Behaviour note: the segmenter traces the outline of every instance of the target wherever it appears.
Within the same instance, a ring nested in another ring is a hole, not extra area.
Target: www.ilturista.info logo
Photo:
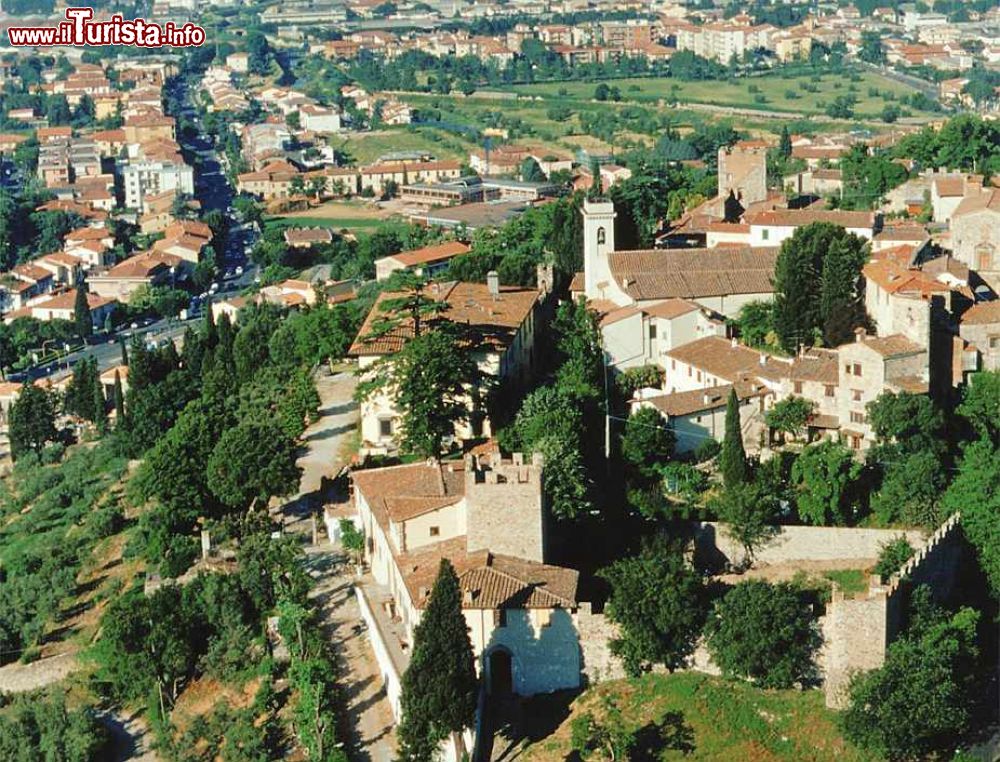
[[[9,27],[7,31],[9,41],[12,46],[94,46],[114,45],[148,47],[180,47],[201,46],[206,40],[205,29],[190,22],[180,27],[169,21],[162,25],[139,18],[128,20],[117,14],[105,21],[93,21],[94,11],[88,7],[65,9],[66,20],[53,27]]]

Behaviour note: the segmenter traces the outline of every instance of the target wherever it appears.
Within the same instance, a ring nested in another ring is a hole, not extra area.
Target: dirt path
[[[372,649],[363,626],[358,602],[353,590],[353,576],[343,554],[337,549],[326,547],[309,550],[309,569],[317,583],[311,594],[323,619],[331,640],[338,651],[345,671],[341,681],[344,691],[352,734],[349,740],[350,757],[353,762],[390,762],[395,756],[396,742],[392,715]]]
[[[331,375],[321,368],[315,380],[320,399],[319,420],[306,429],[302,436],[304,448],[297,462],[303,471],[298,493],[290,498],[280,507],[286,531],[299,532],[307,535],[311,533],[310,514],[323,503],[320,493],[323,477],[335,477],[344,464],[341,456],[348,442],[358,428],[358,406],[353,400],[353,393],[358,381],[352,372],[343,372]]]
[[[35,661],[28,664],[12,663],[0,668],[0,693],[14,693],[25,692],[40,689],[62,680],[80,668],[74,653],[64,653],[59,655]]]
[[[121,713],[108,713],[99,714],[99,718],[110,731],[113,741],[111,762],[158,762],[159,758],[150,748],[151,738],[147,727],[137,714],[127,716]]]

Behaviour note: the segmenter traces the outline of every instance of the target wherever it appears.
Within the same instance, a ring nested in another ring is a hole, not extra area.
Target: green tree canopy
[[[291,495],[298,487],[302,471],[296,464],[297,450],[296,443],[272,420],[248,420],[240,423],[224,432],[218,440],[208,461],[208,475],[210,490],[228,507],[235,510],[246,510],[256,501],[264,505],[271,497]]]
[[[719,460],[719,466],[723,477],[723,481],[728,489],[746,483],[750,477],[750,470],[743,442],[742,425],[739,402],[735,388],[731,388],[727,403],[725,422],[725,432]]]
[[[815,676],[813,656],[821,641],[814,616],[797,588],[787,583],[771,584],[762,580],[748,580],[737,585],[715,604],[707,623],[707,643],[713,659],[727,676],[751,679],[764,688],[787,688],[798,682],[810,682]]]
[[[16,399],[11,406],[8,415],[8,434],[12,456],[15,460],[28,452],[40,452],[46,443],[55,439],[57,435],[55,424],[55,404],[51,393],[41,387],[25,382],[21,388]]]
[[[673,671],[683,665],[694,649],[704,617],[704,589],[699,575],[686,563],[682,549],[664,542],[648,542],[637,555],[618,560],[598,574],[609,583],[611,590],[608,606],[608,616],[621,627],[620,636],[612,640],[612,651],[622,658],[627,671],[634,676],[656,665],[662,665]]]
[[[842,444],[826,440],[805,448],[794,462],[791,473],[792,483],[796,489],[796,503],[799,516],[808,523],[820,526],[848,524],[852,520],[857,494],[857,483],[864,467],[854,459],[852,452]]]
[[[978,659],[976,636],[979,613],[964,607],[953,615],[936,615],[921,626],[915,627],[888,646],[884,666],[857,676],[850,685],[850,704],[843,719],[846,735],[859,746],[878,752],[891,760],[925,759],[941,754],[951,754],[964,737],[978,702],[976,674]]]

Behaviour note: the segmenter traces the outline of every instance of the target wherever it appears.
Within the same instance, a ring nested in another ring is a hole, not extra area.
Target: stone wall
[[[621,679],[626,676],[622,661],[611,652],[611,640],[619,634],[618,626],[609,620],[604,613],[595,613],[590,602],[581,602],[576,616],[581,655],[581,670],[585,684],[594,684],[609,680]]]
[[[835,589],[823,627],[827,706],[838,708],[845,706],[850,679],[855,673],[876,668],[884,663],[886,647],[894,640],[905,624],[910,591],[918,584],[927,584],[937,598],[947,598],[957,582],[961,559],[968,549],[959,522],[959,515],[955,514],[940,526],[919,548],[911,559],[883,585],[878,577],[873,576],[867,593],[849,599]]]
[[[923,543],[924,533],[917,530],[908,531],[843,527],[820,527],[800,525],[779,526],[775,535],[755,553],[755,563],[770,565],[800,561],[838,561],[871,563],[878,557],[881,547],[902,534],[916,547]],[[745,553],[741,545],[729,536],[724,525],[717,522],[694,522],[695,555],[698,561],[717,567],[728,566],[738,567],[745,562]]]

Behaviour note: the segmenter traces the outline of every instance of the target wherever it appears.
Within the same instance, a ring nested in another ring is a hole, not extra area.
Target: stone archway
[[[514,691],[513,672],[513,661],[511,652],[503,647],[496,647],[490,651],[487,657],[488,665],[488,691],[490,695],[499,697],[512,695]]]

